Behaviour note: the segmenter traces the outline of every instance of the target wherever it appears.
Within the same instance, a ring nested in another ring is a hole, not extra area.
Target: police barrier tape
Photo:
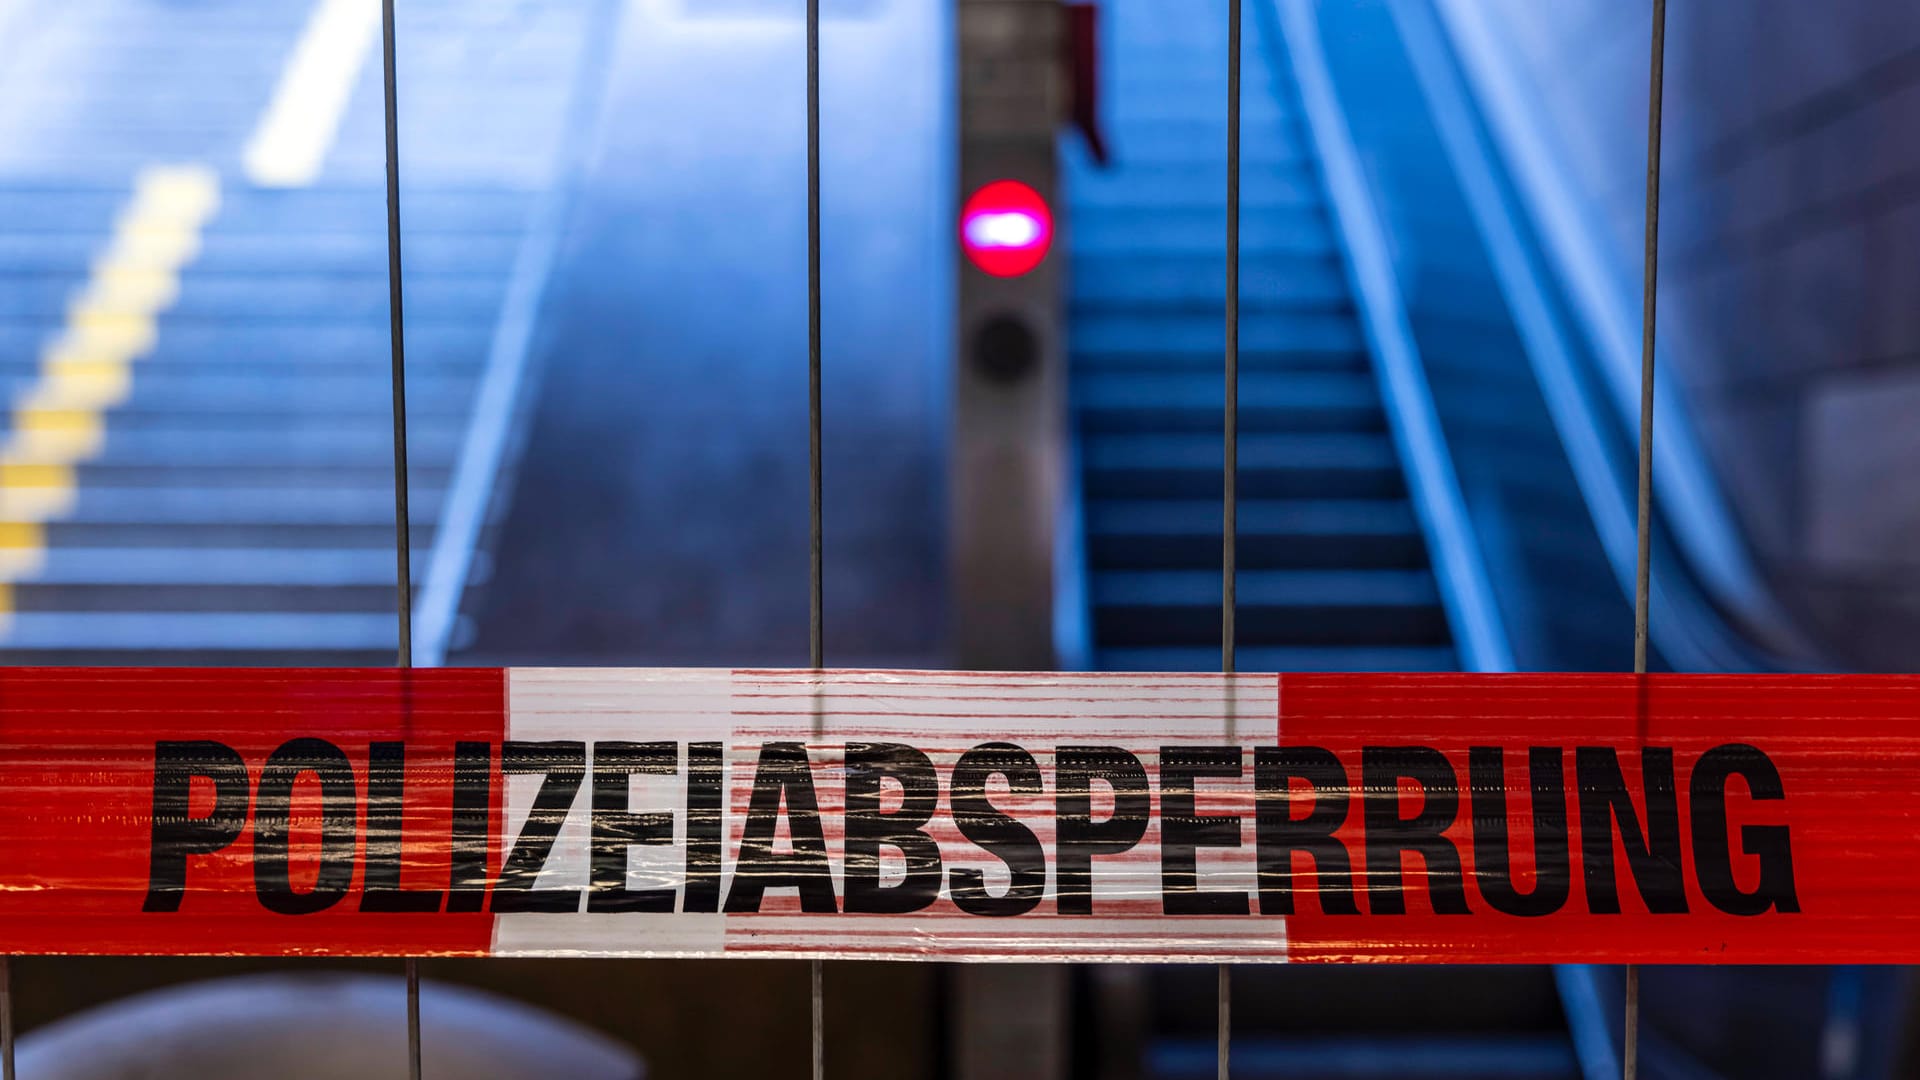
[[[1920,678],[1827,676],[1014,674],[847,671],[529,669],[355,670],[148,670],[0,668],[0,953],[858,957],[908,959],[1585,962],[1920,962]]]

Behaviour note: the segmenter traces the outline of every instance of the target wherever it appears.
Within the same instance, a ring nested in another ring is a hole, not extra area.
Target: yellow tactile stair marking
[[[0,444],[0,632],[4,632],[13,610],[12,585],[32,578],[46,564],[46,524],[71,512],[76,500],[76,466],[96,456],[105,442],[105,412],[126,400],[132,385],[132,363],[153,349],[158,318],[177,301],[182,271],[198,254],[204,229],[219,207],[221,186],[216,171],[196,164],[145,167],[136,178],[132,195],[120,214],[110,242],[94,263],[89,278],[70,303],[63,328],[42,350],[38,376],[13,400],[8,434]]]

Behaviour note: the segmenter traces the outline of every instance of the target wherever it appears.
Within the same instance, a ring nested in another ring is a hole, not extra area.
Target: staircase
[[[250,152],[312,17],[328,4],[218,0],[186,6],[142,0],[29,1],[0,50],[0,390],[13,407],[0,415],[0,652],[11,663],[391,663],[396,639],[393,464],[378,17],[369,47],[330,58],[346,97],[334,139],[311,177],[262,181]],[[403,6],[399,25],[410,475],[415,578],[423,574],[507,290],[541,192],[550,185],[580,60],[601,11],[591,0],[425,0]]]
[[[1071,395],[1080,464],[1094,666],[1122,670],[1202,670],[1219,666],[1222,502],[1226,91],[1224,27],[1170,0],[1116,0],[1105,5],[1111,166],[1097,169],[1069,146]],[[1244,71],[1237,642],[1239,667],[1248,670],[1443,670],[1457,666],[1444,613],[1387,421],[1302,118],[1280,55],[1249,20]]]

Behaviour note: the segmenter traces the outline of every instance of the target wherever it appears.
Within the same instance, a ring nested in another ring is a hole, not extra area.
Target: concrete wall
[[[1679,375],[1686,403],[1764,570],[1813,635],[1844,663],[1878,669],[1920,669],[1920,3],[1896,0],[1669,0],[1661,296],[1661,360]],[[1557,129],[1558,149],[1600,213],[1621,268],[1637,268],[1641,248],[1650,0],[1476,0],[1494,11],[1507,47]]]

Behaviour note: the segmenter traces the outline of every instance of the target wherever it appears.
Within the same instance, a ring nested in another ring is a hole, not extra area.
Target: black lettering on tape
[[[484,911],[488,884],[492,813],[493,752],[491,743],[482,741],[461,741],[455,745],[449,886],[446,910],[450,913],[475,913]]]
[[[721,742],[694,742],[687,745],[687,801],[685,875],[682,911],[698,913],[719,912],[722,863],[724,748]]]
[[[1030,828],[993,805],[986,789],[992,776],[1004,776],[1010,795],[1041,795],[1045,786],[1036,760],[1024,749],[1012,743],[992,742],[973,747],[961,756],[952,774],[950,800],[953,819],[962,836],[1006,864],[1011,881],[1005,893],[996,897],[989,892],[983,870],[955,867],[948,872],[950,898],[959,909],[975,916],[1004,917],[1021,915],[1036,908],[1044,897],[1047,875],[1044,847]]]
[[[1246,893],[1198,889],[1197,849],[1201,847],[1238,848],[1242,846],[1242,819],[1236,815],[1199,815],[1195,807],[1195,782],[1197,778],[1239,778],[1245,773],[1242,748],[1222,745],[1193,747],[1165,746],[1160,749],[1162,888],[1163,912],[1169,915],[1246,915],[1249,908]]]
[[[404,889],[401,884],[402,868],[405,863],[404,840],[405,743],[397,741],[381,741],[369,745],[368,788],[365,847],[365,880],[359,909],[370,912],[417,913],[440,911],[444,894],[436,889]]]
[[[805,913],[835,913],[837,904],[806,747],[798,742],[765,742],[761,748],[733,879],[725,904],[726,913],[757,912],[767,888],[796,888]],[[792,844],[790,851],[777,852],[772,847],[784,803]]]
[[[1570,850],[1563,756],[1561,747],[1530,747],[1529,764],[1535,879],[1533,890],[1522,894],[1514,883],[1510,847],[1510,836],[1503,750],[1499,747],[1470,747],[1469,759],[1475,874],[1481,896],[1496,910],[1509,915],[1535,917],[1555,913],[1565,905],[1571,889]]]
[[[1402,879],[1404,856],[1410,853],[1422,857],[1431,906],[1435,914],[1469,914],[1459,850],[1443,834],[1457,819],[1459,804],[1458,778],[1444,755],[1432,748],[1420,746],[1371,746],[1362,748],[1363,817],[1368,902],[1370,914],[1405,914],[1406,908]],[[1424,791],[1420,809],[1411,817],[1401,816],[1400,780],[1411,779]]]
[[[1096,857],[1118,855],[1136,846],[1144,836],[1149,823],[1151,804],[1147,776],[1139,758],[1123,749],[1110,746],[1060,746],[1056,753],[1056,778],[1057,910],[1061,915],[1092,914],[1092,860]],[[1091,783],[1097,780],[1109,786],[1114,796],[1114,813],[1098,822],[1092,820]]]
[[[678,775],[678,743],[603,741],[594,743],[591,833],[591,887],[586,908],[591,912],[673,912],[676,890],[670,886],[629,889],[629,848],[638,845],[671,845],[673,838],[673,813],[664,811],[634,812],[628,809],[632,775]]]
[[[1305,853],[1312,861],[1321,912],[1328,915],[1359,915],[1352,887],[1352,865],[1349,850],[1334,834],[1347,821],[1350,805],[1350,781],[1339,759],[1325,748],[1306,746],[1257,747],[1255,752],[1256,832],[1260,909],[1266,915],[1294,915],[1293,868],[1295,853]],[[1294,817],[1291,786],[1296,779],[1309,785],[1313,792],[1307,814]]]
[[[177,912],[185,891],[188,858],[215,853],[231,845],[245,830],[252,788],[245,763],[237,750],[213,740],[156,741],[150,836],[149,888],[142,909],[147,912]],[[191,816],[191,789],[196,777],[213,784],[214,803],[205,817]]]
[[[1701,891],[1714,906],[1732,915],[1751,916],[1775,910],[1785,913],[1799,912],[1788,827],[1783,824],[1741,826],[1742,851],[1759,859],[1758,883],[1752,891],[1742,891],[1736,883],[1732,866],[1726,804],[1726,784],[1734,774],[1743,777],[1755,801],[1774,801],[1786,798],[1779,771],[1763,751],[1749,744],[1724,744],[1706,752],[1696,764],[1689,779],[1694,857]]]
[[[507,855],[491,896],[491,910],[498,913],[541,912],[577,912],[581,903],[579,888],[534,888],[549,857],[556,838],[571,809],[586,773],[585,743],[578,741],[509,741],[503,744],[501,767],[504,775],[535,774],[545,776],[526,820]]]
[[[942,877],[942,862],[938,843],[924,830],[939,805],[939,781],[931,760],[922,751],[904,744],[848,743],[845,748],[845,816],[843,910],[849,913],[897,914],[923,910],[938,898]],[[881,882],[880,851],[886,845],[901,851],[907,865],[903,881],[888,887]],[[882,787],[889,780],[901,786],[901,807],[892,813],[882,813]]]
[[[1671,747],[1646,747],[1641,750],[1642,779],[1648,816],[1644,835],[1614,748],[1590,746],[1576,748],[1576,781],[1578,786],[1583,873],[1590,913],[1620,914],[1614,858],[1614,822],[1618,824],[1630,871],[1651,914],[1674,914],[1687,912],[1673,755]]]
[[[310,737],[290,740],[271,753],[262,770],[256,793],[254,821],[254,870],[256,894],[261,904],[277,914],[300,915],[323,911],[338,902],[351,888],[357,864],[358,786],[346,753],[329,741]],[[300,776],[310,773],[318,779],[320,790],[321,837],[318,853],[319,864],[313,889],[297,893],[291,885],[290,844],[293,791]]]

